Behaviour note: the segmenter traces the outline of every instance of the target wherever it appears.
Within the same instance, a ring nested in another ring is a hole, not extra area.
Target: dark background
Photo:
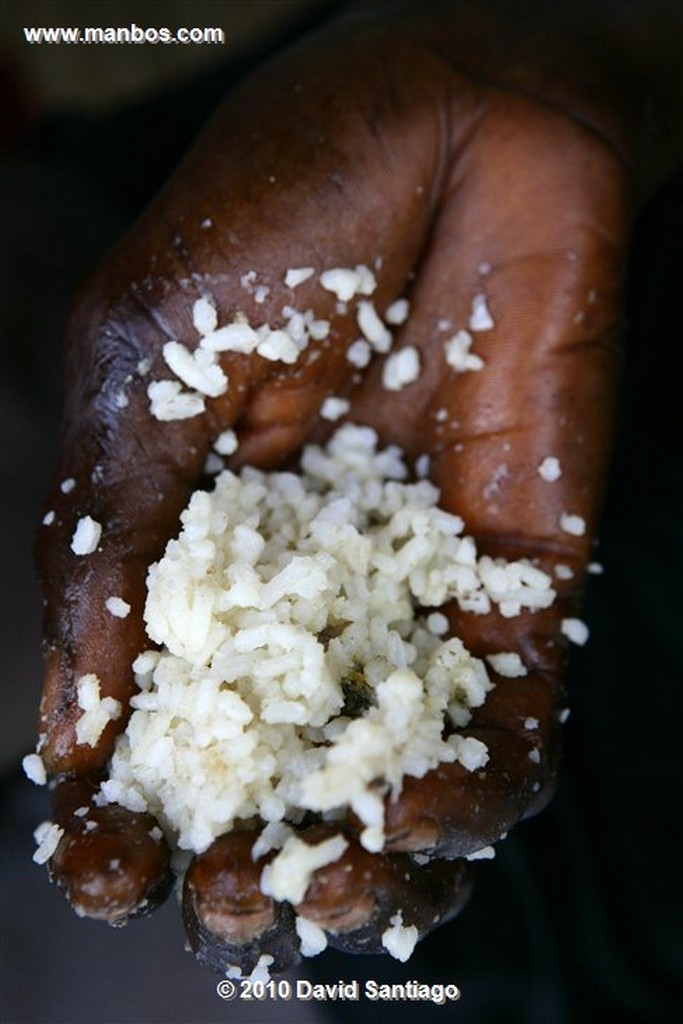
[[[178,1022],[338,1020],[546,1024],[680,1021],[683,1004],[680,881],[682,851],[679,753],[683,705],[682,555],[683,551],[681,287],[683,283],[683,175],[671,180],[644,211],[636,230],[627,287],[624,373],[617,445],[596,555],[607,571],[591,580],[584,613],[593,634],[588,647],[573,652],[570,676],[571,703],[564,771],[556,800],[542,816],[518,828],[499,848],[495,862],[480,865],[475,897],[459,919],[424,942],[407,966],[385,958],[349,958],[328,952],[305,966],[316,980],[363,979],[453,982],[463,990],[462,1001],[445,1008],[416,1004],[273,1004],[252,1007],[219,1001],[213,976],[185,954],[178,911],[173,900],[155,916],[119,930],[76,918],[31,859],[33,827],[49,815],[46,794],[24,779],[18,762],[33,746],[41,674],[39,598],[33,576],[31,546],[40,504],[56,449],[61,398],[61,338],[68,304],[80,278],[124,231],[175,164],[218,97],[273,46],[329,6],[279,2],[182,4],[60,3],[9,5],[0,57],[3,120],[0,135],[0,461],[1,664],[4,706],[0,755],[2,1019],[7,1022]],[[18,34],[23,24],[129,24],[221,25],[229,21],[232,46],[183,55],[176,66],[152,46],[138,51],[131,71],[130,49],[112,48],[93,69],[93,50],[26,48]]]

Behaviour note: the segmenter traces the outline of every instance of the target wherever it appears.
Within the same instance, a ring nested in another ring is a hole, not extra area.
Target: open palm
[[[453,630],[479,658],[502,651],[518,652],[528,672],[518,679],[492,674],[496,686],[467,729],[489,747],[489,763],[474,772],[446,764],[421,779],[407,778],[399,801],[388,803],[386,852],[370,856],[358,843],[350,821],[345,856],[316,874],[298,911],[327,929],[332,943],[351,951],[381,949],[380,936],[398,909],[423,933],[458,910],[469,891],[464,857],[500,838],[517,820],[543,807],[553,789],[564,700],[561,677],[566,644],[561,625],[574,608],[590,549],[610,441],[620,280],[629,217],[622,166],[610,144],[566,110],[529,91],[473,77],[452,39],[437,45],[434,23],[412,14],[390,26],[353,16],[269,63],[230,97],[146,215],[82,290],[69,330],[68,389],[62,452],[38,545],[46,602],[47,671],[42,709],[45,762],[57,778],[56,820],[66,828],[50,870],[80,911],[115,922],[154,905],[168,890],[168,856],[144,817],[113,806],[91,810],[100,827],[88,833],[73,810],[89,800],[127,714],[108,724],[96,746],[77,742],[77,679],[94,672],[102,692],[127,706],[135,687],[130,663],[148,645],[142,620],[146,570],[163,552],[217,436],[233,427],[240,443],[227,465],[273,467],[292,459],[305,441],[324,439],[335,426],[320,410],[330,395],[348,400],[343,418],[375,427],[383,444],[399,444],[410,462],[419,459],[441,491],[441,506],[462,516],[483,553],[531,560],[554,577],[559,600],[546,611],[507,617],[448,609]],[[251,862],[252,832],[226,835],[193,862],[186,879],[184,915],[194,947],[215,966],[238,962],[246,969],[267,951],[285,968],[299,949],[290,908],[275,905],[258,889],[261,865]],[[220,352],[219,364],[230,382],[197,416],[163,422],[150,413],[149,383],[174,378],[162,354],[169,340],[197,349],[193,304],[209,294],[223,326],[242,314],[255,326],[283,327],[296,309],[330,325],[290,364],[255,353]],[[377,286],[344,301],[319,280],[325,270],[371,267]],[[369,302],[380,317],[400,297],[410,302],[406,322],[387,325],[393,338],[348,350],[368,328]],[[87,515],[103,527],[97,550],[79,558],[70,547],[76,523]],[[394,383],[386,363],[406,350],[411,371]],[[537,471],[547,457],[558,458],[562,476],[551,482]],[[105,610],[111,594],[131,605],[124,619]],[[314,272],[293,288],[286,284],[287,270],[308,267]],[[317,824],[305,838],[317,841],[330,827]],[[437,855],[420,868],[412,853]],[[119,861],[115,880],[107,865]]]

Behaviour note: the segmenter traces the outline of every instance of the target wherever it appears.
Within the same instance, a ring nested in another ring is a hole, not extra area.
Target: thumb
[[[405,52],[422,84],[416,101],[398,62],[379,68],[372,47],[358,49],[353,87],[348,84],[348,65],[329,41],[280,58],[230,97],[179,170],[130,235],[88,285],[74,313],[68,335],[67,400],[61,459],[41,526],[37,554],[44,591],[47,665],[42,711],[43,753],[51,772],[90,773],[104,763],[124,722],[133,684],[131,661],[147,646],[142,621],[146,567],[159,557],[193,488],[197,485],[212,439],[239,420],[244,442],[238,457],[259,464],[281,460],[300,445],[316,420],[322,399],[353,376],[345,351],[358,333],[354,311],[317,283],[327,268],[383,263],[375,298],[382,309],[400,295],[418,255],[436,203],[443,123],[435,114],[443,94],[436,77],[446,73],[427,56]],[[285,366],[257,354],[224,353],[214,368],[227,377],[230,388],[202,399],[202,413],[163,423],[150,412],[149,384],[172,378],[165,356],[167,342],[181,343],[191,359],[198,340],[192,313],[195,302],[210,291],[222,325],[243,313],[251,324],[281,327],[287,304],[311,309],[329,325],[329,333],[311,346],[310,357]],[[286,283],[286,269],[311,265],[316,274],[295,293]],[[387,87],[407,116],[375,109],[375,98]],[[250,286],[255,271],[264,285],[260,293]],[[338,107],[341,87],[345,97],[343,118]]]
[[[80,301],[70,327],[68,346],[68,393],[61,459],[47,499],[35,551],[43,589],[45,614],[46,674],[41,710],[42,754],[53,772],[91,772],[109,754],[115,733],[122,724],[133,685],[132,661],[146,646],[143,623],[145,568],[159,556],[185,502],[192,481],[199,477],[207,444],[205,428],[198,420],[164,424],[151,416],[146,392],[149,354],[162,343],[157,332],[132,309],[119,306],[115,315],[102,294]]]

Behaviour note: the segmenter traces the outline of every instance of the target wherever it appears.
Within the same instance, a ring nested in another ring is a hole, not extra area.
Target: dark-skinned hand
[[[568,566],[552,608],[511,618],[448,609],[452,630],[476,656],[517,650],[529,672],[521,679],[491,675],[496,685],[465,731],[486,743],[490,761],[477,771],[446,763],[421,779],[406,777],[399,800],[386,803],[386,850],[373,856],[359,844],[354,820],[345,825],[349,846],[340,860],[316,872],[297,912],[322,926],[333,946],[351,951],[381,951],[381,935],[396,910],[423,935],[458,911],[469,893],[468,857],[548,802],[557,772],[566,642],[560,622],[574,614],[591,548],[611,443],[622,275],[633,213],[669,166],[677,97],[665,27],[677,17],[672,5],[654,5],[655,17],[635,46],[637,19],[612,21],[606,4],[568,16],[533,3],[519,9],[485,3],[360,4],[259,69],[226,100],[164,190],[81,291],[68,331],[67,395],[60,461],[46,506],[55,520],[41,528],[37,552],[46,602],[46,659],[41,753],[54,780],[55,820],[66,830],[50,863],[51,874],[79,912],[114,923],[154,908],[170,889],[168,852],[147,818],[115,806],[91,807],[91,830],[72,811],[90,804],[127,713],[107,726],[95,747],[76,742],[77,680],[88,672],[126,709],[135,687],[130,663],[148,645],[142,620],[146,573],[173,534],[217,434],[234,426],[240,443],[228,466],[276,467],[292,459],[304,442],[324,440],[333,427],[318,412],[329,394],[350,398],[348,420],[375,427],[382,444],[397,443],[410,461],[427,453],[442,507],[461,515],[483,554],[530,559],[553,576],[556,564]],[[200,957],[222,971],[228,963],[250,969],[264,952],[283,970],[299,956],[292,907],[271,902],[258,888],[264,860],[252,863],[253,829],[226,834],[193,861],[186,875],[183,912],[191,943]],[[209,291],[224,325],[243,312],[253,324],[281,325],[286,304],[331,322],[331,332],[291,365],[229,352],[220,357],[231,386],[194,418],[162,423],[149,414],[148,384],[171,376],[161,351],[170,338],[196,348],[192,304]],[[420,352],[421,376],[398,392],[383,388],[381,354],[359,375],[345,355],[358,333],[355,301],[343,312],[317,279],[325,269],[360,265],[378,267],[374,305],[381,313],[399,296],[410,299],[410,317],[394,334],[394,351],[411,344]],[[483,371],[458,373],[446,364],[439,321],[466,328],[475,295],[483,295],[495,325],[475,336]],[[70,546],[76,522],[87,514],[103,525],[101,541],[93,554],[76,557]],[[283,284],[287,269],[310,266],[317,272],[294,291]],[[550,484],[537,471],[546,455],[559,457],[563,475]],[[132,606],[125,620],[109,615],[104,602],[115,593]],[[251,270],[269,290],[262,304],[240,281]],[[587,528],[580,536],[561,529],[564,512],[583,517]],[[331,834],[331,825],[314,824],[301,833],[311,843]],[[661,50],[665,55],[650,73],[647,61]],[[430,853],[430,863],[418,866],[414,852]]]

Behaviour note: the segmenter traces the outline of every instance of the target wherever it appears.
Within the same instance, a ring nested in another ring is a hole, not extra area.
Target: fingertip
[[[330,946],[349,953],[384,953],[391,950],[387,932],[397,925],[410,930],[416,941],[457,914],[469,897],[471,886],[468,868],[464,862],[421,862],[406,854],[370,853],[350,836],[347,848],[339,859],[315,872],[302,902],[295,908],[298,915],[315,924],[325,932]]]
[[[376,897],[372,884],[372,873],[371,866],[374,856],[360,846],[354,836],[345,835],[347,846],[341,856],[329,864],[317,869],[311,876],[302,901],[296,907],[297,913],[329,933],[339,934],[365,927],[372,918],[376,908]],[[300,837],[311,846],[330,839],[340,833],[332,825],[318,824],[309,829]]]
[[[494,725],[469,730],[465,737],[477,740],[477,751],[484,750],[486,761],[477,767],[466,767],[458,762],[441,764],[422,779],[405,778],[400,799],[386,804],[386,848],[392,852],[424,852],[449,859],[467,857],[496,842],[517,823],[544,807],[552,793],[557,765],[557,753],[553,750],[546,754],[540,734],[538,739]],[[431,844],[419,846],[424,836]]]
[[[65,895],[78,915],[104,921],[113,925],[125,924],[129,919],[150,914],[166,899],[171,890],[173,882],[168,848],[154,819],[149,814],[136,814],[116,805],[97,807],[91,802],[72,810],[67,817],[61,816],[64,830],[56,850],[49,862],[50,879]]]
[[[267,857],[254,862],[252,851],[258,832],[245,830],[228,834],[218,839],[203,853],[194,858],[185,876],[182,905],[183,920],[191,949],[199,962],[220,973],[234,966],[244,974],[250,974],[263,955],[272,958],[269,969],[278,973],[294,965],[300,960],[299,943],[294,927],[294,912],[289,904],[276,902],[262,892],[260,886],[261,873]]]

